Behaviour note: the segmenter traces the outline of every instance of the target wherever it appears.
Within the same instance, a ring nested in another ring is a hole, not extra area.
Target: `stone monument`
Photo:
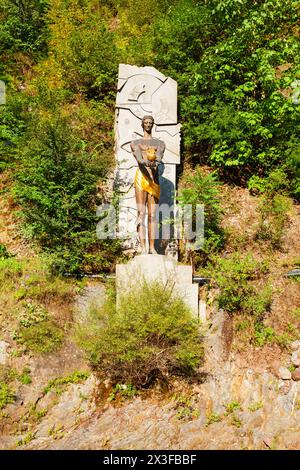
[[[115,152],[117,163],[115,178],[115,187],[119,195],[119,206],[120,230],[119,234],[124,240],[124,247],[135,249],[138,247],[137,225],[137,210],[134,186],[134,180],[138,164],[132,152],[131,145],[132,141],[143,137],[142,119],[146,114],[155,118],[151,136],[164,142],[165,148],[162,164],[158,168],[158,173],[159,184],[161,189],[159,203],[160,207],[174,207],[174,194],[176,182],[176,167],[180,162],[180,125],[177,121],[177,83],[172,79],[163,75],[153,67],[141,67],[119,64],[118,89],[116,103],[115,134]],[[161,242],[156,244],[157,251],[162,254],[171,250],[177,235],[172,232],[172,228],[166,226],[166,222],[160,219],[163,234],[159,237]],[[171,234],[166,239],[165,234]]]
[[[143,190],[143,185],[139,179],[143,177],[138,169],[143,159],[147,161],[145,177],[146,183],[151,185],[149,193],[158,203],[159,210],[162,205],[175,209],[176,165],[180,164],[180,125],[177,121],[177,83],[172,79],[163,75],[153,67],[141,67],[119,64],[118,90],[116,104],[115,135],[115,148],[117,164],[115,179],[115,186],[119,195],[119,234],[125,241],[125,247],[134,249],[136,253],[139,244],[141,254],[136,255],[129,263],[116,265],[116,279],[117,303],[119,295],[140,285],[158,280],[163,285],[172,287],[174,293],[179,294],[189,307],[195,317],[199,318],[199,289],[197,284],[193,284],[192,266],[179,265],[172,249],[172,240],[176,239],[176,233],[168,228],[156,244],[157,252],[151,240],[151,227],[149,231],[149,246],[146,247],[145,240],[146,226],[140,231],[141,215],[139,209],[140,197],[136,190]],[[165,221],[160,219],[161,225],[170,224],[170,211]],[[147,179],[153,169],[152,182]],[[165,233],[169,234],[168,238],[163,237]]]

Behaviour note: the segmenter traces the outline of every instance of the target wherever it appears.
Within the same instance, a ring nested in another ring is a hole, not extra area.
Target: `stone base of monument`
[[[174,293],[180,295],[190,309],[194,317],[203,321],[203,310],[199,312],[199,289],[198,284],[192,284],[192,267],[178,264],[176,260],[163,255],[145,254],[135,256],[128,264],[118,264],[116,267],[116,280],[117,302],[120,295],[131,290],[134,290],[145,282],[149,284],[158,280],[163,286],[167,286],[173,288]],[[202,314],[200,319],[199,313]]]

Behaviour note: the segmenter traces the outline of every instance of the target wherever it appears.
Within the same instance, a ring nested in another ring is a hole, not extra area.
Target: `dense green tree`
[[[4,66],[8,66],[15,58],[14,53],[27,53],[32,59],[47,51],[47,25],[45,21],[45,14],[49,5],[49,0],[2,0],[0,6],[0,55],[2,59],[0,67],[2,72]]]
[[[254,188],[268,186],[271,174],[284,175],[285,180],[280,183],[296,198],[300,199],[300,159],[299,154],[300,110],[298,94],[300,82],[299,0],[164,0],[158,1],[125,0],[3,0],[0,7],[0,74],[7,84],[8,95],[7,104],[0,111],[0,166],[6,168],[13,161],[16,169],[16,194],[22,204],[27,230],[44,247],[67,258],[69,265],[77,269],[89,249],[92,258],[97,251],[94,237],[97,182],[106,178],[108,166],[113,164],[113,141],[112,136],[118,63],[122,62],[138,65],[152,65],[177,80],[179,92],[179,118],[183,126],[182,157],[194,165],[207,164],[217,170],[219,179]]]
[[[286,154],[293,155],[298,151],[297,141],[299,134],[299,106],[292,101],[291,87],[300,75],[300,47],[298,22],[300,6],[298,1],[252,1],[242,0],[206,1],[178,0],[152,19],[151,25],[147,30],[147,37],[139,36],[127,41],[127,57],[134,57],[138,63],[144,65],[146,57],[150,57],[154,65],[177,80],[179,84],[180,119],[183,124],[184,153],[192,156],[195,162],[208,163],[218,169],[221,176],[244,185],[253,173],[265,177],[274,167],[283,166],[290,175],[294,195],[299,194],[299,180],[296,176],[297,157],[286,158]],[[130,17],[132,22],[136,22],[134,17]],[[122,34],[122,25],[118,34]],[[126,24],[125,33],[129,30]]]

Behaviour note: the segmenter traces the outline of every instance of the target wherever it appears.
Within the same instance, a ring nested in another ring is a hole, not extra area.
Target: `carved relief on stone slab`
[[[136,237],[136,209],[134,183],[135,174],[137,167],[137,163],[131,151],[130,145],[131,141],[143,136],[143,130],[141,126],[141,121],[144,115],[153,115],[155,124],[152,132],[153,136],[165,142],[166,148],[164,153],[163,162],[160,166],[161,203],[173,206],[176,181],[176,164],[180,164],[180,125],[177,121],[177,83],[172,79],[165,76],[153,67],[140,67],[124,64],[119,65],[118,88],[116,103],[115,134],[115,153],[117,164],[115,175],[115,186],[120,196],[120,207],[124,223],[123,227],[127,224],[128,238],[133,237],[132,242]]]

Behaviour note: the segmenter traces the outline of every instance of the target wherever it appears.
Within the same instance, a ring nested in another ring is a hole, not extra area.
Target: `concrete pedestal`
[[[157,280],[163,285],[173,287],[174,293],[179,294],[192,311],[194,317],[199,318],[199,302],[198,293],[199,289],[197,284],[192,284],[192,267],[178,264],[176,260],[167,257],[163,255],[144,254],[138,255],[126,264],[118,264],[116,267],[116,278],[117,300],[118,302],[118,295],[127,291],[133,290],[143,283],[150,283]]]

